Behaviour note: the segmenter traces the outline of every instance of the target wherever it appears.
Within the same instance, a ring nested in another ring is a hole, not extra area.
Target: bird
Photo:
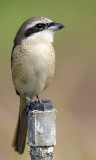
[[[15,132],[13,141],[12,146],[16,152],[17,151],[21,155],[24,151],[26,142],[27,128],[27,117],[24,111],[26,106],[26,100],[24,96],[28,97],[31,99],[38,96],[49,84],[54,75],[55,65],[55,51],[53,46],[53,42],[54,36],[55,31],[62,29],[64,25],[60,23],[57,23],[49,19],[42,16],[37,16],[30,18],[23,23],[17,32],[16,37],[15,35],[14,43],[11,54],[11,63],[12,77],[13,83],[15,87],[16,92],[20,97],[20,103],[18,119],[17,126]]]

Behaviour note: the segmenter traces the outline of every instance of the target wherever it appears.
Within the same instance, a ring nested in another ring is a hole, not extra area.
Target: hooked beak
[[[64,26],[63,24],[59,23],[57,23],[53,22],[51,26],[49,28],[50,30],[55,31],[62,29]]]

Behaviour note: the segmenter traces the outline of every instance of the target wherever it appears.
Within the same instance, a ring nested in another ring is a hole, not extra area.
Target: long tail
[[[13,141],[12,146],[13,148],[14,146],[14,150],[18,152],[20,154],[22,154],[24,151],[25,146],[26,142],[27,128],[27,117],[25,109],[26,103],[25,99],[22,97],[20,97],[20,107],[18,120],[17,125],[15,132]]]

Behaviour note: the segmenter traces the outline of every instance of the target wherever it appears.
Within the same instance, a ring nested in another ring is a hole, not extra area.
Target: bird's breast
[[[13,54],[12,69],[13,81],[15,86],[17,90],[18,91],[22,93],[26,92],[27,94],[27,91],[29,95],[27,96],[33,96],[40,93],[44,88],[46,88],[54,74],[55,64],[55,56],[54,49],[52,45],[53,44],[40,44],[41,43],[37,44],[29,45],[27,44],[18,46],[14,49]]]

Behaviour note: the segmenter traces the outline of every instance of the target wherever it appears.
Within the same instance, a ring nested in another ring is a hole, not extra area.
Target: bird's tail
[[[12,146],[13,148],[14,146],[14,150],[18,152],[20,154],[22,154],[24,151],[25,146],[26,142],[27,128],[27,117],[25,109],[26,103],[25,99],[22,97],[20,97],[20,104],[19,115],[17,125],[15,132],[13,141]]]

